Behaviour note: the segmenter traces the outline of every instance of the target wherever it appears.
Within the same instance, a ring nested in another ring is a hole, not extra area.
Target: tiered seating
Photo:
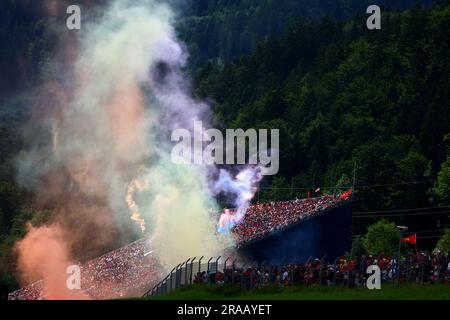
[[[351,189],[339,195],[327,195],[316,198],[276,202],[272,201],[267,203],[258,203],[249,207],[242,223],[234,227],[232,231],[238,244],[243,244],[247,242],[257,240],[302,220],[313,217],[350,199],[352,192]]]
[[[158,281],[161,277],[160,269],[156,260],[149,255],[145,256],[145,239],[141,239],[126,246],[108,253],[86,263],[81,266],[81,287],[85,294],[93,299],[108,299],[142,294],[147,288]],[[42,296],[43,282],[39,281],[10,294],[8,299],[31,300],[39,300],[45,298]]]

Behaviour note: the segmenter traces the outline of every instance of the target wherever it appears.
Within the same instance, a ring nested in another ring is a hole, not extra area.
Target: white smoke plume
[[[225,193],[234,195],[234,203],[235,209],[232,211],[228,209],[224,210],[220,218],[217,226],[218,232],[227,234],[236,225],[242,222],[243,219],[252,199],[257,191],[258,184],[262,178],[261,167],[248,167],[237,174],[235,178],[228,172],[222,169],[220,171],[219,177],[214,186],[215,193]]]

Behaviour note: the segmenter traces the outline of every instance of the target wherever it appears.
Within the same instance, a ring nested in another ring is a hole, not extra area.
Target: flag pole
[[[415,234],[415,247],[416,255],[418,253],[417,246],[417,234]]]

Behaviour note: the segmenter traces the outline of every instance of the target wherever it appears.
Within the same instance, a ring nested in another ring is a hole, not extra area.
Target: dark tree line
[[[254,48],[260,39],[280,34],[291,21],[299,16],[316,19],[328,16],[341,20],[348,19],[356,14],[364,15],[368,6],[374,4],[371,0],[347,0],[343,1],[329,0],[224,0],[187,0],[181,1],[174,0],[175,6],[180,14],[177,25],[180,36],[188,45],[191,56],[191,68],[195,69],[209,60],[220,63],[224,63],[248,53]],[[385,9],[405,9],[416,3],[427,5],[431,4],[433,0],[380,0],[375,3]]]
[[[280,128],[280,174],[265,185],[272,188],[262,191],[261,199],[283,199],[294,195],[305,196],[307,191],[296,189],[289,191],[291,186],[310,188],[324,186],[330,191],[335,190],[337,183],[342,187],[352,186],[352,176],[356,172],[357,211],[371,211],[449,205],[448,199],[450,111],[450,4],[442,2],[431,8],[415,7],[402,13],[383,13],[382,30],[376,31],[367,30],[364,16],[343,22],[327,17],[319,21],[298,18],[283,35],[265,40],[249,55],[236,60],[224,67],[211,62],[200,71],[197,80],[197,94],[215,100],[215,113],[222,123],[237,128]],[[439,214],[434,216],[398,217],[398,223],[408,224],[415,230],[443,227],[448,219],[445,215]],[[359,233],[375,219],[354,220],[355,231]]]

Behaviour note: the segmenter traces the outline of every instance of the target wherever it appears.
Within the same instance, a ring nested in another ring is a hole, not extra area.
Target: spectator
[[[144,256],[145,252],[145,239],[141,239],[122,248],[110,252],[86,263],[81,266],[81,281],[82,289],[91,299],[108,299],[141,294],[147,290],[149,286],[154,285],[159,281],[162,275],[160,265],[150,256]],[[43,290],[43,281],[39,281],[12,293],[8,295],[10,300],[40,300],[44,298],[42,294]]]
[[[246,243],[260,239],[283,229],[301,221],[318,215],[349,200],[352,193],[351,189],[337,196],[333,195],[325,195],[321,197],[308,199],[276,202],[272,201],[263,204],[259,202],[249,207],[247,211],[243,222],[234,227],[232,231],[238,245],[239,246],[245,245]],[[227,209],[233,214],[233,210]]]

